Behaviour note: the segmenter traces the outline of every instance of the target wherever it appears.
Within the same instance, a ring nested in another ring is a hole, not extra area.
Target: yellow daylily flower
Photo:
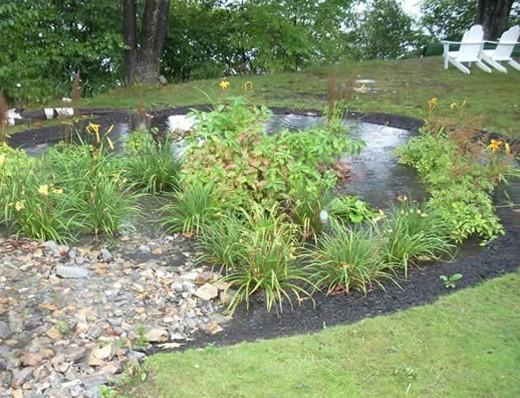
[[[230,82],[226,80],[222,80],[219,84],[219,85],[222,90],[226,90],[230,88]]]
[[[254,90],[253,89],[253,82],[249,81],[247,81],[242,85],[242,90],[245,92]]]
[[[457,109],[457,104],[458,103],[454,102],[450,104],[450,108],[453,112],[454,111]]]
[[[24,201],[17,201],[15,204],[15,209],[18,211],[20,211],[24,209],[25,208]]]
[[[432,97],[428,102],[428,106],[430,110],[434,109],[438,104],[438,98],[436,97]]]
[[[488,145],[488,149],[492,151],[491,152],[495,153],[498,152],[503,142],[500,140],[498,140],[492,139],[490,144]]]
[[[47,196],[49,193],[49,188],[47,184],[43,184],[45,185],[41,185],[38,189],[38,193],[44,196]]]
[[[87,131],[96,136],[96,140],[97,144],[99,144],[101,140],[100,139],[100,131],[101,125],[90,122],[88,126],[87,127]]]

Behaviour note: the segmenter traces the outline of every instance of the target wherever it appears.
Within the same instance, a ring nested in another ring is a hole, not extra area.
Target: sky
[[[420,6],[421,0],[402,0],[402,6],[404,11],[413,16],[419,16],[420,12]]]

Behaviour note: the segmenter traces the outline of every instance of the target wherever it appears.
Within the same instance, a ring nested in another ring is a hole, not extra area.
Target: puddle
[[[410,131],[370,123],[346,121],[346,125],[350,126],[350,135],[354,138],[360,139],[366,142],[366,146],[360,154],[355,156],[345,156],[341,159],[353,164],[351,178],[336,189],[339,194],[354,194],[367,201],[374,206],[382,208],[388,207],[400,195],[405,194],[412,199],[420,201],[425,198],[425,193],[414,171],[397,163],[393,151],[399,146],[407,141],[412,135]],[[290,114],[288,115],[276,115],[267,124],[266,129],[269,134],[284,129],[296,131],[314,127],[322,121],[322,117]]]
[[[352,176],[346,183],[338,186],[337,193],[342,194],[354,194],[367,201],[374,206],[384,208],[394,201],[397,196],[404,194],[416,200],[422,200],[425,195],[415,173],[410,169],[396,163],[393,150],[407,140],[412,135],[409,131],[375,124],[344,121],[350,128],[350,135],[366,142],[366,147],[358,156],[345,156],[341,159],[352,164]],[[315,126],[323,120],[320,116],[288,114],[286,115],[275,115],[265,124],[266,133],[271,134],[287,129],[293,131],[304,130]],[[131,126],[127,123],[115,123],[110,136],[117,151],[122,151],[124,139],[131,133]],[[37,156],[45,152],[54,143],[50,142],[24,148],[29,154]],[[175,121],[177,125],[189,126],[188,117],[175,116]],[[173,149],[178,151],[177,147]]]

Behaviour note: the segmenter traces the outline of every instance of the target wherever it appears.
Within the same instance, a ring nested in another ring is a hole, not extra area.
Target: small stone
[[[223,331],[223,329],[219,324],[215,322],[211,322],[211,323],[207,325],[205,329],[206,333],[213,335],[214,335]]]
[[[162,248],[158,247],[156,248],[154,248],[151,253],[156,256],[160,256],[163,255],[163,251]]]
[[[92,351],[91,355],[100,360],[111,360],[114,354],[114,346],[111,344],[107,344],[106,346],[96,349]]]
[[[191,271],[192,272],[187,272],[182,274],[181,277],[181,279],[188,281],[193,281],[197,278],[198,274],[197,272]]]
[[[6,322],[0,321],[0,339],[6,339],[11,335],[11,331]]]
[[[146,340],[151,343],[163,342],[168,340],[169,336],[169,334],[167,330],[163,328],[154,328],[146,332],[145,337]]]
[[[23,330],[23,321],[21,317],[16,313],[13,311],[9,311],[8,316],[9,328],[12,334],[13,333],[21,333]]]
[[[133,351],[132,350],[128,352],[127,357],[131,360],[135,360],[133,361],[139,362],[145,359],[146,358],[146,354],[142,353],[143,352]]]
[[[12,397],[15,398],[24,398],[23,391],[22,389],[17,389],[12,392]]]
[[[203,285],[207,283],[212,281],[214,279],[214,275],[212,272],[206,271],[205,272],[199,273],[196,278],[194,282],[198,285]]]
[[[58,244],[54,241],[47,241],[43,243],[42,247],[52,254],[55,255],[59,254],[59,248]]]
[[[86,357],[88,349],[84,347],[75,347],[77,348],[73,348],[69,349],[67,353],[66,353],[68,360],[74,363],[77,363],[81,361]]]
[[[33,368],[29,367],[26,367],[19,370],[14,370],[13,372],[13,376],[12,387],[14,388],[18,388],[22,386],[24,384],[31,379],[33,371]]]
[[[178,293],[182,292],[184,290],[183,283],[179,281],[172,283],[171,288],[174,291]]]
[[[42,350],[40,351],[35,353],[31,352],[24,353],[21,358],[22,365],[25,366],[38,366],[43,360],[48,359],[53,356],[53,352],[50,350]]]
[[[196,296],[202,299],[202,300],[209,301],[213,299],[218,296],[218,289],[214,286],[211,284],[207,283],[199,287],[195,293],[195,297]]]
[[[220,296],[220,300],[223,305],[227,305],[231,303],[232,300],[235,293],[235,291],[231,289],[227,289],[223,291],[221,291]]]
[[[171,333],[170,336],[170,340],[175,341],[180,341],[185,340],[187,339],[186,335],[185,335],[181,333]]]
[[[180,343],[171,342],[169,343],[165,343],[157,345],[162,349],[169,350],[178,348],[184,345]]]
[[[87,334],[89,338],[93,340],[97,340],[103,333],[103,329],[98,325],[94,324],[88,328]]]
[[[70,368],[70,364],[66,362],[65,356],[64,355],[60,355],[58,356],[57,356],[51,360],[51,364],[54,370],[60,373],[66,373],[69,368]]]
[[[113,256],[111,252],[108,249],[104,248],[103,248],[100,253],[99,256],[99,260],[100,260],[107,263],[112,261],[113,260]]]
[[[47,330],[46,335],[50,338],[54,340],[56,340],[60,338],[61,336],[61,334],[54,326]]]
[[[168,81],[165,76],[161,75],[158,78],[158,80],[159,84],[163,85],[167,85],[168,83]]]
[[[122,370],[121,364],[118,362],[111,362],[101,368],[100,371],[101,372],[105,374],[115,375],[116,374],[121,372]]]
[[[219,290],[223,291],[228,289],[231,285],[231,283],[222,281],[223,280],[219,280],[213,283],[213,285]]]
[[[88,276],[88,270],[84,268],[72,266],[66,266],[58,265],[56,268],[56,274],[61,277],[67,279],[84,278]]]
[[[55,311],[59,308],[55,305],[53,304],[49,304],[43,303],[45,304],[41,304],[37,307],[53,312],[51,311]]]
[[[143,253],[150,253],[151,251],[150,247],[146,245],[142,245],[138,247],[138,250]]]

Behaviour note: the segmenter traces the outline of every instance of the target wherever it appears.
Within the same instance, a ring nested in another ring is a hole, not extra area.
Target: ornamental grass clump
[[[217,191],[213,184],[192,183],[194,184],[184,186],[184,189],[177,191],[171,195],[171,203],[163,207],[161,211],[163,214],[161,221],[164,228],[169,232],[177,232],[182,233],[188,236],[199,236],[202,232],[205,226],[218,221],[222,215],[231,204],[223,201],[221,192]]]
[[[224,281],[229,283],[233,293],[228,307],[232,312],[240,303],[245,302],[248,309],[252,295],[258,294],[264,299],[268,312],[274,307],[282,313],[284,300],[288,302],[292,308],[293,299],[301,300],[303,296],[311,297],[307,287],[312,286],[307,269],[297,263],[298,239],[298,232],[294,224],[290,223],[285,214],[279,212],[277,208],[266,209],[260,206],[253,206],[252,210],[242,211],[239,215],[241,222],[226,220],[233,225],[224,230],[233,234],[225,240],[229,243],[227,252],[220,249],[218,253],[226,253],[222,258],[226,263]],[[230,238],[238,236],[232,227],[239,228],[240,232],[239,244],[233,244]],[[206,248],[210,248],[209,244],[216,240],[206,240]]]
[[[73,145],[59,145],[51,148],[43,158],[44,165],[54,182],[62,186],[67,195],[76,219],[79,224],[78,228],[80,232],[91,233],[95,235],[104,234],[111,236],[117,234],[122,224],[138,211],[137,202],[140,195],[134,191],[132,184],[125,177],[123,171],[124,159],[114,153],[101,142],[97,148],[85,144]]]
[[[140,191],[152,194],[175,191],[179,186],[179,174],[181,167],[181,163],[173,151],[171,139],[167,138],[162,142],[156,142],[153,137],[151,132],[145,131],[136,131],[127,140],[125,144],[125,148],[127,156],[127,161],[125,165],[125,175],[134,185]]]
[[[320,287],[325,287],[327,293],[349,292],[356,290],[366,294],[369,288],[374,284],[380,284],[379,280],[392,277],[389,273],[385,272],[381,254],[381,243],[371,227],[358,227],[351,228],[341,223],[333,222],[331,226],[331,230],[322,236],[317,245],[305,250],[303,257],[304,261],[309,264],[313,272],[313,281]]]
[[[199,261],[209,265],[220,267],[221,271],[226,270],[231,270],[237,267],[244,256],[243,234],[244,232],[244,220],[230,211],[214,222],[207,223],[204,227],[201,235],[197,243],[197,246],[203,254],[199,257]]]
[[[62,187],[53,183],[50,175],[41,172],[42,168],[42,160],[29,157],[24,151],[11,149],[3,144],[0,148],[0,223],[18,235],[44,240],[51,239],[61,242],[70,241],[74,235],[74,229],[78,226],[76,216],[71,205],[70,197],[65,195]]]
[[[391,268],[403,268],[406,277],[410,265],[416,264],[420,261],[427,261],[438,260],[445,257],[451,257],[455,247],[451,242],[451,227],[431,206],[426,208],[410,203],[406,203],[394,208],[383,220],[382,225],[377,229],[382,245],[382,262]]]

